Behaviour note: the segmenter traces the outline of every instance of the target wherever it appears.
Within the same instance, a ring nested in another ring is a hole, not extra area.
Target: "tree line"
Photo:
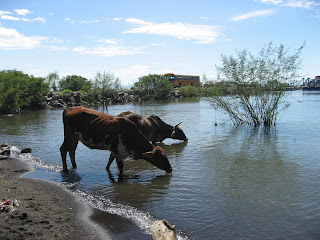
[[[209,96],[215,108],[229,115],[234,124],[245,124],[257,126],[261,125],[270,126],[276,123],[278,114],[289,106],[285,99],[284,89],[299,77],[298,71],[302,65],[301,54],[305,44],[295,50],[286,49],[282,44],[276,48],[270,43],[262,48],[258,54],[253,54],[247,50],[237,51],[235,55],[221,55],[221,64],[216,67],[218,75],[218,81],[212,81],[203,76],[201,87],[187,86],[179,88],[180,95],[188,97],[201,96]],[[35,77],[16,70],[2,70],[0,74],[0,114],[11,113],[25,109],[35,109],[43,107],[43,98],[49,91],[60,91],[64,93],[74,91],[86,92],[88,101],[100,102],[108,98],[114,92],[122,89],[120,79],[110,72],[98,72],[94,78],[90,80],[78,75],[69,75],[60,79],[58,73],[51,73],[45,78]],[[163,99],[169,98],[173,87],[169,80],[164,75],[150,74],[141,77],[133,85],[130,90],[142,100]]]
[[[101,102],[110,97],[116,91],[123,90],[120,79],[110,72],[97,72],[96,76],[90,80],[84,77],[77,75],[70,75],[60,78],[57,72],[51,73],[46,77],[34,77],[33,75],[29,75],[17,70],[2,70],[0,73],[0,114],[14,113],[22,110],[31,109],[37,109],[46,107],[43,103],[46,95],[50,92],[55,92],[59,91],[63,94],[76,91],[86,95],[87,102],[93,102],[91,103]],[[171,83],[163,75],[149,74],[150,75],[140,77],[138,81],[134,83],[130,91],[139,96],[142,100],[163,99],[169,98],[172,87]]]

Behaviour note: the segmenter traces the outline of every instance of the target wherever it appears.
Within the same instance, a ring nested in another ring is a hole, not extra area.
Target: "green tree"
[[[44,96],[49,90],[48,83],[46,83],[44,78],[39,78],[25,74],[23,72],[15,70],[4,70],[0,72],[0,113],[13,113],[20,110],[20,109],[39,108],[43,107]]]
[[[290,53],[289,49],[285,49],[283,45],[275,48],[271,42],[263,47],[261,51],[256,55],[252,54],[247,50],[237,51],[236,56],[230,55],[231,56],[221,55],[222,62],[221,66],[216,66],[219,78],[233,87],[236,95],[226,97],[218,96],[213,98],[213,106],[228,114],[235,124],[240,124],[244,123],[257,126],[262,124],[265,126],[270,126],[276,123],[278,114],[289,106],[285,99],[285,93],[283,90],[296,79],[300,77],[298,71],[301,67],[301,53],[304,47],[304,44],[299,48]]]
[[[113,74],[114,73],[108,72],[109,73],[103,72],[104,73],[97,72],[97,73],[93,81],[94,82],[93,87],[94,85],[94,89],[98,89],[100,92],[103,99],[107,99],[111,92],[112,92],[121,88],[120,79]]]
[[[2,114],[13,113],[19,109],[19,92],[17,91],[14,88],[10,88],[6,91],[2,93],[1,92],[0,103],[0,113]]]
[[[183,86],[179,88],[179,90],[180,94],[184,97],[193,97],[200,96],[200,88],[197,86]]]
[[[79,90],[87,91],[91,89],[92,87],[92,82],[81,76],[73,75],[69,75],[67,76],[62,78],[59,82],[59,87],[60,91],[64,90],[65,89],[69,89],[73,91],[81,91]]]
[[[50,90],[53,91],[57,91],[57,85],[56,87],[58,80],[59,82],[59,76],[57,72],[53,72],[53,73],[48,74],[46,78],[47,81],[49,85]]]
[[[49,86],[47,82],[46,84],[45,78],[39,77],[35,77],[31,75],[28,80],[28,84],[22,89],[23,93],[20,97],[20,107],[24,109],[24,108],[28,108],[33,109],[42,108],[42,104],[44,101],[44,96],[49,90]]]
[[[163,75],[151,74],[139,78],[139,81],[134,83],[134,85],[131,89],[141,94],[139,95],[145,99],[164,99],[168,98],[173,87],[169,80]]]

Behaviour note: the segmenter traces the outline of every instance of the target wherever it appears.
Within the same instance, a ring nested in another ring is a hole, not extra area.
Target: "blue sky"
[[[237,50],[247,49],[254,54],[271,41],[277,46],[281,44],[290,49],[296,49],[306,41],[306,45],[303,51],[303,68],[300,73],[311,78],[320,74],[320,0],[227,0],[221,1],[213,0],[181,1],[169,0],[155,1],[133,0],[92,0],[88,1],[78,0],[0,0],[0,70],[15,69],[37,76],[44,76],[56,71],[60,77],[73,74],[80,75],[89,79],[93,78],[98,71],[112,72],[121,79],[123,86],[137,81],[139,77],[150,73],[163,74],[170,72],[178,74],[205,75],[214,79],[216,75],[215,65],[220,65],[220,54],[233,54]]]

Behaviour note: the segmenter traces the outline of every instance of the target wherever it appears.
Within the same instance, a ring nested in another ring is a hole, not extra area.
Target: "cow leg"
[[[60,148],[60,151],[62,160],[63,168],[63,172],[68,172],[68,169],[66,160],[66,156],[68,152],[70,152],[69,153],[73,168],[74,169],[76,168],[75,157],[75,150],[77,146],[78,142],[78,139],[69,134],[65,134],[64,142]]]
[[[107,163],[106,170],[110,171],[109,170],[110,166],[116,157],[114,153],[112,152],[111,151],[109,158],[108,165]]]
[[[117,162],[118,168],[121,174],[123,173],[123,164],[122,157],[120,156],[116,156],[116,160]]]
[[[67,164],[66,161],[66,157],[68,150],[67,144],[68,146],[66,139],[65,139],[61,147],[60,146],[60,150],[63,166],[63,172],[68,172]]]
[[[75,152],[78,144],[78,140],[77,139],[73,139],[69,150],[69,154],[71,161],[73,169],[75,170],[77,167],[75,160]]]
[[[118,156],[112,152],[111,151],[108,163],[106,168],[108,172],[110,167],[110,166],[114,160],[115,159],[116,159],[117,165],[120,172],[121,173],[123,173],[123,164],[122,157],[120,156]]]

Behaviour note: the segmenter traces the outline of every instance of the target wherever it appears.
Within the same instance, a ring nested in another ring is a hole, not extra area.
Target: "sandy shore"
[[[15,159],[0,159],[0,200],[4,199],[17,200],[20,205],[13,211],[5,213],[0,213],[0,239],[109,239],[105,232],[97,225],[90,221],[91,209],[83,203],[77,200],[76,196],[72,193],[58,184],[41,180],[18,177],[32,169],[33,168],[25,162]]]

